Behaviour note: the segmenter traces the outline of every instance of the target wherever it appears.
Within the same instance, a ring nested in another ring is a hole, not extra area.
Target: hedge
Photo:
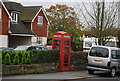
[[[12,50],[2,51],[2,61],[3,59],[2,64],[8,65],[11,64],[17,65],[18,64],[23,64],[38,63],[57,63],[58,61],[58,54],[56,50],[50,50],[46,49],[44,50],[38,50],[26,51],[22,51]]]
[[[75,65],[86,64],[87,58],[87,53],[81,51],[77,51],[75,52],[71,52],[71,65]]]
[[[47,63],[53,63],[57,64],[59,60],[58,61],[59,56],[58,58],[58,52],[55,50],[50,50],[47,49],[43,50],[39,50],[25,51],[10,50],[8,51],[2,51],[2,64],[7,64],[5,65],[12,64],[16,64],[14,65],[19,64],[32,64]],[[87,53],[81,52],[82,51],[77,51],[75,52],[71,52],[71,59],[70,61],[71,65],[77,65],[84,64],[86,63]]]
[[[58,52],[55,50],[50,50],[46,49],[48,50],[34,50],[29,53],[31,53],[31,57],[32,59],[31,58],[32,63],[57,63],[58,61]]]

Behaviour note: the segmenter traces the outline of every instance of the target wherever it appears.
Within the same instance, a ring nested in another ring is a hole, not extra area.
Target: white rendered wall
[[[6,35],[0,35],[0,47],[8,47],[8,36]]]
[[[47,43],[47,37],[42,37],[42,45],[46,45]]]
[[[43,46],[47,44],[47,37],[41,37],[42,39],[42,43],[41,44],[37,44],[37,37],[32,37],[32,45],[43,45]]]

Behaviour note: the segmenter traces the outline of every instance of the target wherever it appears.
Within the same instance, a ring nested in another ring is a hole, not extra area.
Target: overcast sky
[[[11,1],[18,2],[25,6],[31,5],[36,6],[34,5],[39,6],[43,6],[44,8],[48,8],[52,5],[59,4],[67,4],[68,6],[75,7],[77,2],[81,3],[81,2],[85,1],[83,2],[95,1],[97,0],[8,0]],[[118,0],[104,0],[106,1],[110,1],[108,2],[113,1],[120,1]],[[101,1],[103,0],[98,0]]]
[[[22,5],[24,5],[24,6],[43,6],[44,9],[46,9],[46,8],[50,8],[51,5],[56,5],[57,4],[63,5],[64,4],[68,5],[69,6],[73,7],[76,13],[78,13],[79,14],[78,8],[82,8],[81,4],[82,5],[81,2],[85,1],[84,2],[89,2],[92,1],[92,2],[95,2],[96,0],[9,0],[10,1],[18,2],[21,3]],[[107,2],[114,1],[114,2],[117,2],[120,1],[120,0],[104,0],[107,1]],[[78,15],[81,18],[82,18],[81,15]],[[78,4],[80,5],[80,7],[78,7]],[[87,5],[88,7],[87,8],[89,8],[89,5]],[[102,0],[99,0],[99,1],[102,1]],[[6,0],[5,0],[6,1]],[[97,1],[98,1],[98,0]]]

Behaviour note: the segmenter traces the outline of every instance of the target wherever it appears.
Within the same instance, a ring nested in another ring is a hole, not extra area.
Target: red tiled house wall
[[[0,36],[2,33],[2,20],[0,20]],[[2,5],[0,3],[0,7],[2,10]]]
[[[40,11],[40,12],[36,17],[32,23],[32,29],[34,33],[38,36],[43,37],[47,37],[47,21],[42,11]],[[43,24],[44,25],[40,26],[36,23],[38,23],[38,16],[43,16]]]
[[[0,28],[2,31],[1,30],[0,35],[8,35],[8,31],[9,19],[8,15],[3,7],[4,6],[0,6],[2,9],[2,20],[0,22]]]

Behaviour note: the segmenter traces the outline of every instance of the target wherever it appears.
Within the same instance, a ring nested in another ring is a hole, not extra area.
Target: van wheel
[[[112,68],[110,72],[110,76],[115,77],[116,73],[116,72],[115,68]]]
[[[94,70],[88,70],[89,75],[90,74],[94,74]]]

